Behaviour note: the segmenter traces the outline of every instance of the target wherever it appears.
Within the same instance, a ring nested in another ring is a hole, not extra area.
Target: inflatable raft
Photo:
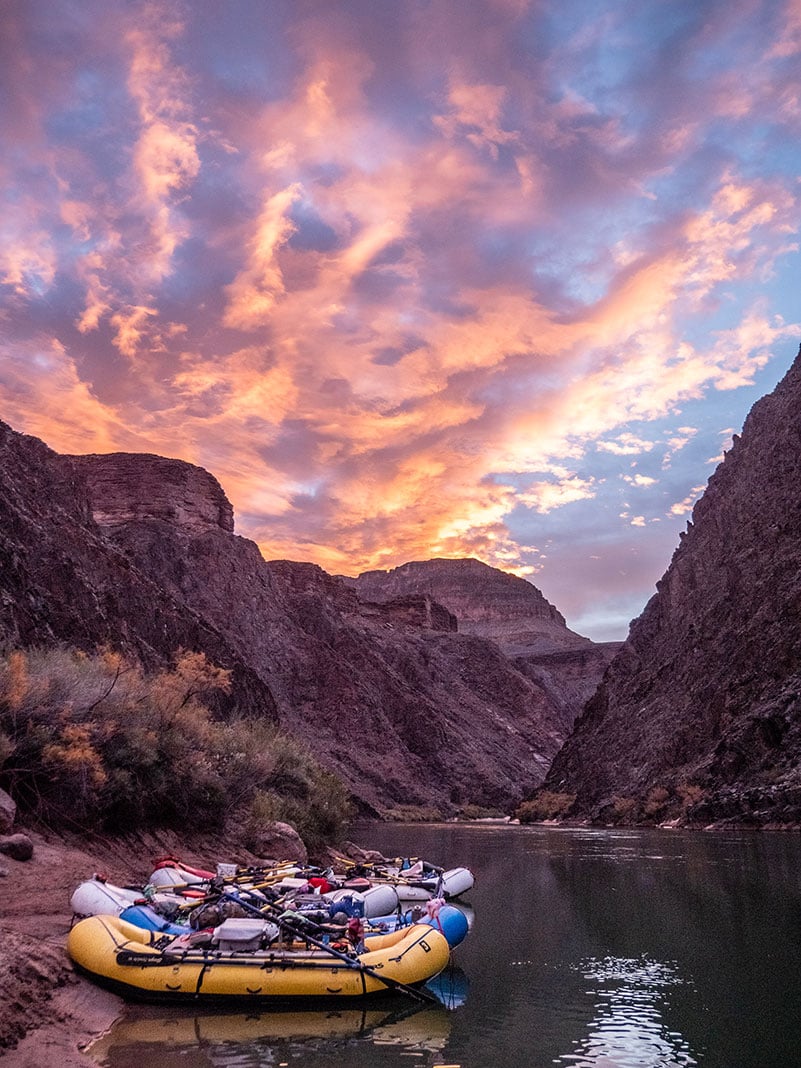
[[[77,923],[68,934],[67,951],[78,968],[100,983],[129,998],[163,1001],[194,1000],[331,999],[348,999],[417,986],[439,974],[449,961],[450,949],[446,937],[434,927],[419,924],[370,939],[368,950],[354,957],[329,947],[305,947],[297,943],[287,946],[276,941],[278,929],[267,921],[228,919],[214,931],[209,944],[203,948],[192,944],[192,936],[166,934],[132,925],[116,916],[92,916]]]
[[[81,917],[96,915],[119,915],[128,908],[146,900],[142,891],[114,885],[95,875],[93,879],[82,882],[71,895],[70,904],[74,916]],[[181,895],[166,893],[158,893],[151,897],[149,901],[168,906],[183,907],[199,903],[197,898],[189,899]]]

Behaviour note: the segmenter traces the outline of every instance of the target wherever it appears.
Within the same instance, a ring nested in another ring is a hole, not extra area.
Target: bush
[[[310,851],[314,852],[326,843],[341,840],[348,819],[352,813],[346,787],[335,775],[310,766],[309,771],[313,772],[310,793],[304,800],[277,791],[274,785],[267,785],[256,792],[243,823],[244,842],[250,848],[254,848],[260,828],[271,821],[281,821],[293,825]]]
[[[465,820],[477,820],[495,818],[502,818],[505,814],[501,810],[476,804],[466,804],[460,810],[458,814],[459,818]]]
[[[654,818],[662,814],[665,810],[671,798],[671,794],[669,790],[662,786],[655,786],[650,789],[646,797],[643,808],[643,814],[649,818]]]
[[[640,817],[641,810],[640,801],[636,797],[615,795],[600,804],[593,817],[593,823],[606,826],[631,825],[637,823]]]
[[[283,818],[314,839],[333,837],[341,830],[348,812],[345,788],[333,775],[322,770],[304,748],[264,721],[244,718],[229,722],[215,721],[201,699],[212,691],[230,689],[230,673],[208,662],[202,654],[178,651],[173,668],[147,676],[139,666],[108,650],[92,655],[65,649],[15,651],[0,663],[0,782],[33,820],[55,828],[69,827],[83,831],[129,831],[140,827],[167,826],[184,830],[222,830],[229,819],[250,819],[249,810],[261,797],[270,797]]]
[[[516,817],[523,823],[528,823],[565,818],[577,799],[575,794],[555,792],[545,790],[541,790],[531,799],[522,803],[517,810]]]
[[[689,810],[700,803],[706,796],[704,789],[696,784],[686,783],[681,785],[677,789],[683,814],[687,814]]]

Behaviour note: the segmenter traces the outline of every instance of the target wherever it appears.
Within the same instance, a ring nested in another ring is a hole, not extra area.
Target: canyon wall
[[[801,823],[801,353],[781,384],[753,407],[741,434],[710,479],[667,570],[641,616],[632,624],[630,635],[548,773],[545,791],[576,796],[568,815],[602,822],[741,822],[764,826]]]
[[[58,456],[42,443],[3,426],[0,431],[0,649],[62,643],[89,649],[104,643],[123,650],[153,668],[168,664],[179,648],[198,650],[235,673],[232,694],[216,698],[216,711],[223,716],[242,712],[265,716],[309,746],[321,762],[343,778],[362,811],[375,814],[421,812],[449,815],[469,805],[510,809],[538,785],[565,735],[564,712],[540,679],[524,671],[495,642],[476,634],[458,632],[456,615],[429,593],[400,591],[380,601],[362,598],[353,584],[307,563],[264,560],[256,544],[233,533],[233,511],[219,483],[208,473],[182,461],[137,454]],[[546,619],[566,631],[549,605]],[[446,565],[458,573],[464,562],[450,561]]]
[[[596,643],[570,630],[561,614],[531,582],[472,559],[434,559],[405,564],[389,571],[371,571],[349,580],[362,599],[383,602],[400,595],[425,595],[433,598],[454,614],[460,632],[493,641],[519,671],[542,688],[549,698],[559,730],[567,734],[587,700],[594,694],[606,668],[620,646],[618,642]]]

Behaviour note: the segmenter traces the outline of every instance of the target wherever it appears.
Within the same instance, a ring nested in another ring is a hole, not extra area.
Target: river
[[[340,1011],[222,1013],[133,1006],[89,1052],[102,1068],[368,1068],[455,1066],[470,1068],[790,1068],[801,1065],[801,837],[798,833],[572,829],[481,824],[413,825],[374,824],[358,828],[355,839],[390,856],[415,854],[448,867],[465,864],[477,875],[468,898],[474,926],[438,987],[443,1006],[419,1008],[402,996]]]

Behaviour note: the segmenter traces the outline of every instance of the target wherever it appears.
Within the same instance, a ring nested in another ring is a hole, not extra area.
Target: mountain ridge
[[[264,560],[256,544],[234,532],[233,510],[216,478],[199,467],[163,457],[128,453],[64,456],[4,425],[0,426],[0,651],[24,645],[69,643],[85,650],[106,644],[132,655],[154,670],[167,665],[180,648],[204,652],[210,660],[233,671],[232,693],[218,698],[217,715],[262,715],[303,741],[323,765],[344,779],[362,811],[374,814],[417,812],[448,815],[474,805],[509,810],[541,781],[566,732],[565,713],[541,679],[522,669],[494,641],[458,631],[454,613],[426,593],[401,593],[382,602],[363,601],[351,584],[309,563]]]

